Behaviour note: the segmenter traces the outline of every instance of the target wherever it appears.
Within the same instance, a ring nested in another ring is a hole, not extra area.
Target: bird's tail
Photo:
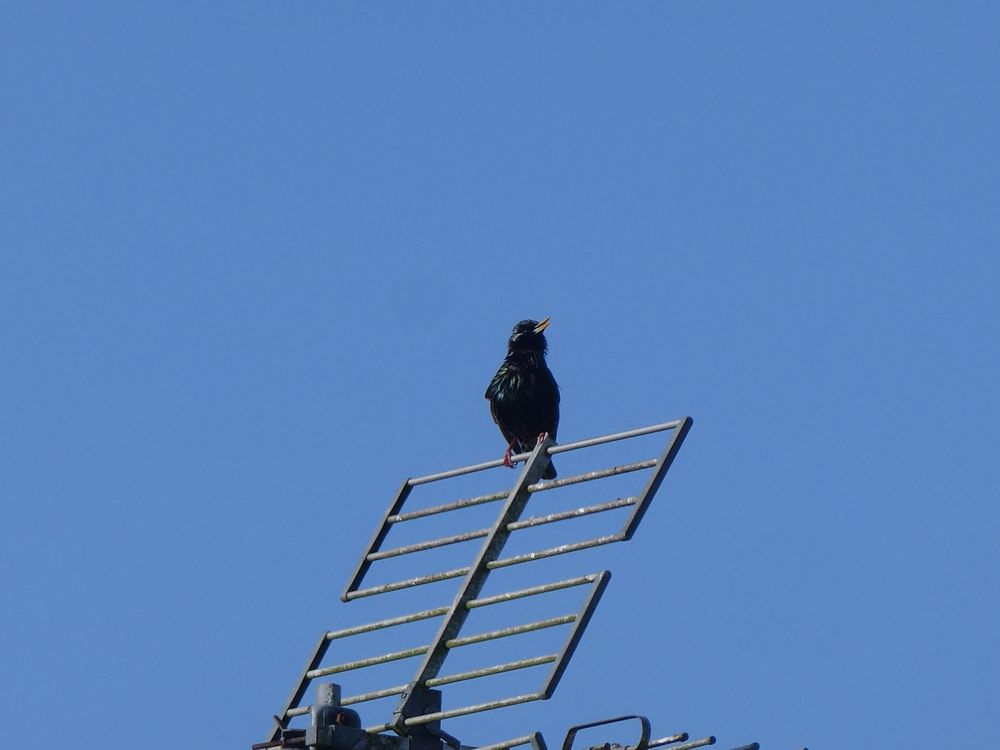
[[[542,479],[550,480],[557,478],[557,473],[553,463],[552,464],[551,459],[548,466],[545,470],[542,475]]]

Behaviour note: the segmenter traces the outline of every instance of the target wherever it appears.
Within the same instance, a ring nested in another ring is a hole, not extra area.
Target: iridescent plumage
[[[515,325],[508,343],[507,355],[486,390],[485,398],[490,401],[491,414],[508,444],[504,462],[510,464],[510,454],[530,451],[546,435],[555,441],[558,427],[560,395],[558,386],[546,363],[547,342],[543,333],[549,322],[548,318],[539,323],[533,320],[524,320]],[[542,478],[549,479],[556,478],[556,472],[551,463]]]

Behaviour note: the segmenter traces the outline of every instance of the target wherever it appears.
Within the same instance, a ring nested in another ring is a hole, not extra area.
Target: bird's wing
[[[490,409],[491,415],[509,446],[515,442],[516,437],[510,417],[509,391],[512,379],[517,379],[517,368],[505,360],[500,366],[486,389],[485,397],[490,403]]]
[[[502,383],[508,376],[508,364],[505,360],[500,366],[486,389],[484,397],[489,400],[495,400],[500,390]]]
[[[548,413],[546,416],[547,430],[551,439],[555,442],[557,434],[560,417],[560,392],[559,387],[554,377],[549,369],[546,366],[542,375],[542,380],[539,385],[549,395],[544,401],[548,407]]]

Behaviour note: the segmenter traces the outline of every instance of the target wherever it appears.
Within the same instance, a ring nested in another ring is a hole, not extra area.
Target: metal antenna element
[[[605,569],[488,596],[482,596],[490,572],[631,539],[692,426],[692,419],[686,418],[557,446],[546,438],[533,451],[513,457],[525,463],[512,487],[502,491],[413,509],[405,507],[414,488],[501,467],[500,459],[404,481],[356,567],[341,597],[344,602],[406,590],[453,579],[462,579],[450,605],[443,605],[321,634],[283,710],[276,717],[270,741],[260,747],[276,747],[292,719],[311,713],[300,704],[311,682],[320,677],[351,672],[419,657],[419,664],[405,683],[340,697],[339,693],[322,693],[323,715],[317,720],[317,707],[312,707],[314,724],[333,726],[347,714],[339,708],[399,695],[399,701],[385,722],[364,728],[369,735],[390,730],[416,741],[410,750],[416,750],[428,736],[456,747],[458,742],[439,728],[443,719],[551,698],[612,574]],[[449,655],[457,648],[563,626],[569,627],[558,651],[441,675]],[[554,455],[658,433],[667,433],[666,443],[657,457],[623,463],[549,481],[539,481]],[[461,632],[472,610],[583,587],[582,603],[576,611],[469,635]],[[628,516],[618,531],[521,554],[502,555],[508,540],[521,530],[629,508]],[[521,518],[537,494],[632,473],[647,472],[642,490],[636,495],[611,499],[570,510]],[[322,663],[332,642],[435,618],[440,621],[431,642],[327,666]],[[529,692],[443,709],[439,687],[550,664],[542,684]],[[371,570],[380,562],[475,540],[482,540],[470,564],[385,583],[364,585]],[[490,526],[389,548],[385,546],[392,530],[403,523],[502,501],[502,506]],[[641,740],[627,750],[645,750],[678,741],[679,736],[650,741],[648,721],[641,717],[621,717],[641,720]],[[505,750],[522,745],[545,750],[541,734],[535,734],[478,749]]]
[[[573,726],[568,730],[561,750],[574,750],[575,739],[580,731],[625,722],[637,722],[639,726],[639,736],[635,743],[625,745],[615,742],[609,742],[584,748],[579,748],[576,750],[650,750],[664,746],[668,750],[687,750],[714,745],[717,741],[713,735],[691,741],[687,732],[682,732],[657,739],[651,739],[651,722],[643,715],[626,715]],[[759,744],[754,742],[732,750],[759,750]]]

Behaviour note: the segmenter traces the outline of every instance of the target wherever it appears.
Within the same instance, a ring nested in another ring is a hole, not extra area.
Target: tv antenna
[[[515,462],[525,461],[512,486],[496,491],[413,508],[409,502],[416,488],[432,485],[438,498],[446,496],[449,481],[504,466],[501,459],[405,480],[356,566],[340,598],[344,602],[408,592],[445,581],[461,579],[451,602],[321,634],[284,707],[275,716],[269,740],[253,746],[254,750],[297,748],[317,750],[443,750],[443,746],[473,750],[440,728],[443,720],[546,699],[553,695],[611,578],[610,570],[578,571],[573,575],[485,596],[484,589],[491,572],[631,540],[691,428],[692,419],[686,418],[559,445],[546,438],[533,451],[514,456]],[[554,455],[577,451],[584,460],[592,449],[612,443],[632,444],[633,439],[662,434],[667,438],[657,456],[606,465],[549,481],[539,480]],[[558,649],[451,672],[444,670],[453,654],[463,648],[559,628],[566,632]],[[503,555],[509,540],[532,528],[614,512],[627,513],[618,530],[530,551]],[[575,609],[553,616],[496,626],[467,635],[463,629],[472,612],[490,613],[505,603],[529,599],[539,603],[556,592],[582,591]],[[626,474],[644,479],[637,493],[559,511],[525,516],[536,498],[583,484],[600,483]],[[378,567],[416,554],[481,540],[469,564],[379,583],[368,581]],[[670,750],[687,750],[715,743],[714,736],[690,741],[686,732],[651,740],[649,721],[642,716],[625,716],[578,725],[569,729],[562,750],[572,750],[578,732],[629,721],[638,724],[640,732],[634,744],[604,743],[588,750],[643,750],[663,746]],[[422,621],[438,623],[432,639],[414,646],[329,664],[326,657],[335,642],[339,653],[352,654],[351,641],[372,633],[402,630]],[[463,684],[467,692],[472,682],[548,666],[540,685],[481,701],[454,700],[461,692],[448,686]],[[390,535],[412,522],[433,517],[438,527],[456,523],[462,531],[390,547]],[[342,693],[364,683],[361,674],[418,658],[417,667],[392,684],[378,684],[347,695]],[[488,527],[470,529],[453,519],[465,510],[499,503],[501,508]],[[353,706],[395,698],[395,706],[366,728]],[[477,748],[481,750],[505,750],[521,746],[547,750],[541,734],[537,733]],[[315,705],[301,705],[311,682],[335,675],[344,683],[319,683]],[[303,729],[292,725],[308,714],[311,722]],[[442,688],[448,688],[446,707]]]

